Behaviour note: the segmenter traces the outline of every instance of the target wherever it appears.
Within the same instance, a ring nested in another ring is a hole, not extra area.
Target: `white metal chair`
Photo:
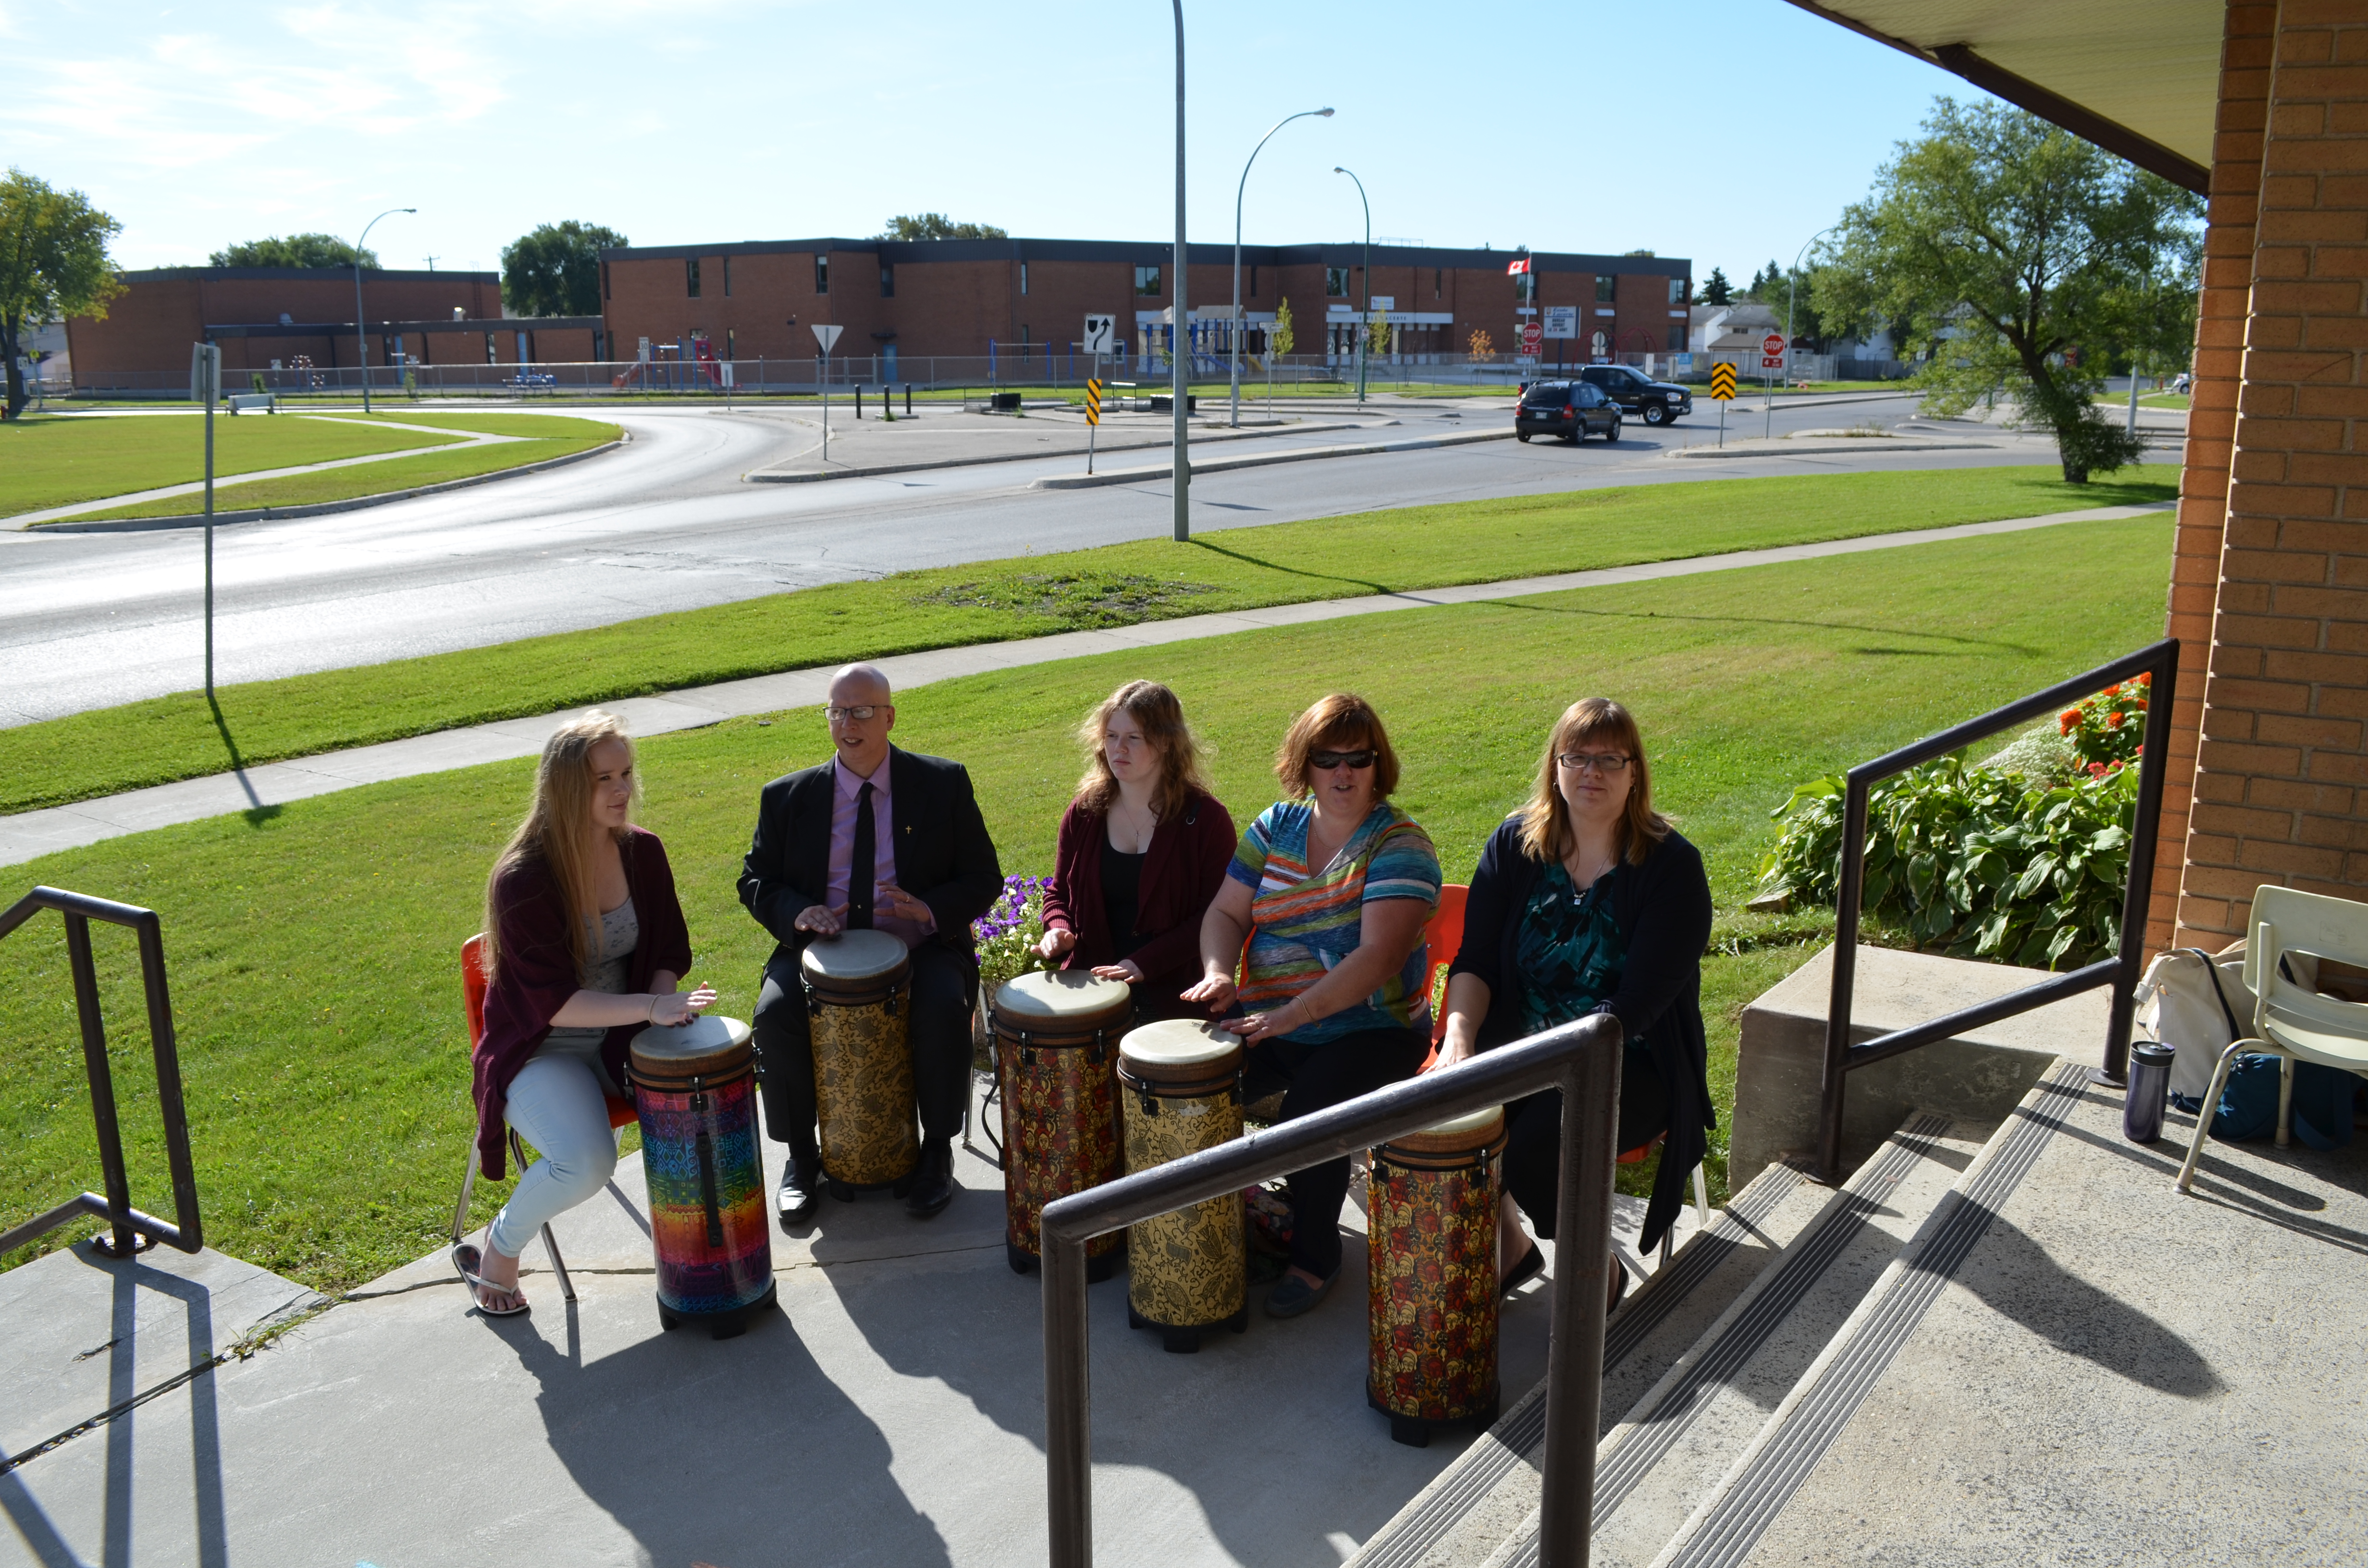
[[[2289,1145],[2294,1063],[2309,1062],[2368,1076],[2368,1005],[2343,1002],[2295,982],[2285,957],[2331,960],[2368,968],[2368,903],[2265,884],[2257,890],[2249,916],[2244,978],[2256,997],[2251,1036],[2236,1040],[2221,1054],[2201,1108],[2190,1150],[2175,1182],[2179,1191],[2188,1192],[2224,1086],[2237,1056],[2252,1051],[2283,1057],[2275,1143]]]

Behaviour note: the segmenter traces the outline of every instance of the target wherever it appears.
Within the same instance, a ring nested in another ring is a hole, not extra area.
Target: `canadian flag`
[[[1517,276],[1530,274],[1531,270],[1531,258],[1528,256],[1520,256],[1513,260],[1508,267],[1508,276]]]

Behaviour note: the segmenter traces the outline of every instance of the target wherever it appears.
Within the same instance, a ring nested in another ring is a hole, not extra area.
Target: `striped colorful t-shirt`
[[[1252,890],[1252,926],[1239,993],[1243,1006],[1253,1012],[1279,1007],[1309,988],[1359,947],[1363,904],[1387,899],[1418,899],[1435,909],[1442,881],[1434,846],[1422,828],[1395,805],[1378,803],[1328,866],[1310,872],[1307,845],[1315,809],[1306,803],[1283,801],[1264,811],[1242,836],[1227,875]],[[1403,967],[1367,998],[1283,1038],[1317,1044],[1367,1028],[1429,1027],[1428,947],[1418,942]]]

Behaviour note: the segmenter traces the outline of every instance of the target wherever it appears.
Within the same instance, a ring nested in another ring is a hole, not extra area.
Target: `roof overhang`
[[[2226,0],[1789,0],[1800,8],[1925,60],[2190,190],[2203,194],[2209,186]]]

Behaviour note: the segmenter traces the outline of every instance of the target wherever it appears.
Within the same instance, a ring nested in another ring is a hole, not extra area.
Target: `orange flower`
[[[2106,715],[2106,724],[2108,728],[2119,728],[2123,722],[2126,716],[2123,710],[2115,710]]]
[[[2078,708],[2065,711],[2059,718],[2059,733],[2068,733],[2078,722],[2081,715]]]
[[[2144,687],[2151,685],[2151,676],[2150,672],[2141,674],[2135,678],[2137,685]]]

